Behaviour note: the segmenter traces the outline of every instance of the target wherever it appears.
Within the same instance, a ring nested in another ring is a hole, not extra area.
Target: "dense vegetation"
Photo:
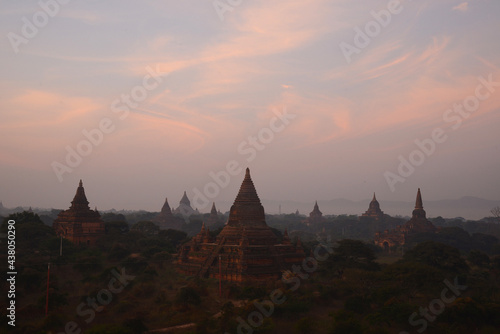
[[[16,219],[16,266],[18,272],[16,286],[17,320],[14,332],[6,323],[5,307],[1,310],[2,323],[0,329],[15,333],[46,333],[75,332],[79,329],[86,333],[142,333],[148,330],[179,326],[175,333],[283,333],[401,333],[498,333],[500,326],[500,250],[498,238],[480,230],[469,232],[455,226],[444,226],[436,235],[421,235],[413,239],[411,245],[389,255],[368,242],[368,237],[351,238],[351,234],[364,235],[363,229],[368,223],[346,216],[327,220],[319,231],[282,216],[267,217],[277,236],[287,226],[290,235],[302,235],[307,256],[317,256],[316,262],[310,258],[301,271],[286,273],[285,280],[257,286],[245,286],[223,283],[223,294],[219,296],[217,280],[181,276],[175,270],[174,264],[177,247],[189,238],[186,231],[157,230],[144,215],[130,223],[126,216],[110,215],[106,217],[106,234],[93,248],[78,247],[62,239],[62,257],[60,253],[61,240],[39,216],[31,212],[20,212],[5,219],[0,232],[5,233],[7,219]],[[47,265],[50,261],[49,312],[45,317]],[[193,219],[192,224],[201,225],[201,219]],[[211,232],[215,235],[221,230],[214,228]],[[2,251],[2,263],[8,262]],[[326,240],[329,234],[334,236],[332,240]],[[326,245],[318,249],[320,242]],[[318,234],[324,238],[317,241]],[[341,238],[349,234],[350,239]]]

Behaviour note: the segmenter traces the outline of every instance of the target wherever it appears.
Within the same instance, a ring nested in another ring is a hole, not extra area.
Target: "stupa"
[[[177,208],[173,210],[173,214],[179,214],[186,218],[190,216],[195,214],[199,214],[198,210],[191,207],[191,203],[187,195],[185,190],[184,193],[181,199]]]
[[[76,193],[69,209],[59,213],[53,224],[53,227],[57,235],[65,238],[76,244],[80,244],[93,245],[100,236],[104,235],[105,231],[104,223],[97,209],[93,210],[89,209],[89,204],[84,191],[82,180],[80,180]]]
[[[388,250],[392,247],[404,245],[411,236],[419,233],[436,232],[437,228],[426,218],[426,213],[423,207],[422,198],[420,188],[418,188],[415,207],[412,213],[412,218],[406,223],[397,227],[395,230],[387,230],[383,232],[377,232],[374,239],[375,243],[381,247]]]
[[[364,213],[363,212],[362,217],[372,218],[376,220],[379,220],[383,218],[384,214],[382,210],[380,209],[380,205],[376,198],[376,196],[374,192],[372,201],[370,202],[368,210]]]
[[[277,238],[265,221],[264,209],[261,203],[251,178],[248,167],[238,194],[230,210],[229,218],[226,225],[216,238],[211,237],[209,230],[203,223],[200,233],[180,248],[178,260],[178,270],[185,274],[194,276],[220,278],[226,281],[238,282],[275,280],[280,278],[284,270],[290,270],[293,264],[301,264],[304,258],[304,253],[299,238],[297,245],[293,245],[286,232],[282,243],[278,243]]]
[[[210,214],[211,215],[207,218],[206,223],[207,226],[211,226],[215,224],[219,221],[219,214],[216,208],[215,203],[213,203]]]
[[[159,226],[160,230],[172,229],[181,230],[184,222],[182,218],[175,217],[172,213],[171,209],[168,202],[168,199],[166,198],[163,206],[160,213],[156,217],[152,219],[152,222]]]
[[[310,212],[309,217],[305,220],[302,222],[304,223],[308,226],[314,225],[322,222],[323,220],[323,215],[319,208],[317,201],[316,201],[312,212]]]

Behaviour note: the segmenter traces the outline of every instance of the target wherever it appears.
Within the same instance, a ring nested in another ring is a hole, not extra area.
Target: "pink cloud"
[[[453,10],[464,12],[466,12],[468,9],[468,2],[464,2],[458,5],[453,7]]]

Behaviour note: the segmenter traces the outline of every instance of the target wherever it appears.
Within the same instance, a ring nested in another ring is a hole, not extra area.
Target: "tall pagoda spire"
[[[165,198],[165,202],[161,210],[161,213],[165,215],[171,216],[172,214],[172,212],[168,202],[168,198]]]
[[[416,200],[415,209],[423,209],[423,205],[422,200],[420,188],[418,188],[418,190]]]
[[[214,201],[211,209],[211,214],[213,214],[217,215],[217,211],[215,205]]]
[[[265,219],[264,209],[261,203],[252,180],[250,174],[249,168],[247,167],[244,179],[240,187],[239,192],[230,210],[230,214],[228,222],[229,225],[249,224],[256,225],[266,226]]]
[[[310,217],[315,216],[322,216],[322,212],[319,209],[319,207],[317,201],[315,201],[315,204],[313,210],[310,214]]]
[[[412,213],[412,217],[419,218],[426,218],[426,213],[424,209],[423,210],[423,205],[420,188],[418,188],[418,192],[417,192],[415,208]]]
[[[185,205],[190,206],[190,201],[187,196],[186,192],[185,190],[182,199],[181,197],[180,204],[187,204]]]
[[[234,203],[243,204],[250,204],[261,205],[261,203],[250,175],[250,171],[247,167],[244,179],[240,187],[240,189]]]
[[[381,219],[384,216],[383,211],[381,211],[379,202],[377,201],[375,192],[374,191],[373,196],[373,197],[366,212],[362,214],[362,217],[366,217],[373,218],[377,220]]]
[[[82,180],[80,179],[78,188],[77,189],[76,193],[72,202],[70,203],[72,204],[70,208],[80,210],[84,209],[89,210],[90,208],[88,204],[90,204],[89,203],[86,197],[83,185]]]

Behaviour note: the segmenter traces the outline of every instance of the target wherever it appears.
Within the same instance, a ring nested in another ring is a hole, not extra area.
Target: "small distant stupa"
[[[89,209],[89,203],[86,197],[82,181],[80,180],[76,193],[69,209],[59,213],[53,224],[53,227],[57,235],[65,238],[76,244],[82,244],[91,245],[95,244],[96,240],[105,233],[105,227],[97,208],[94,210]]]
[[[265,221],[264,209],[261,203],[247,167],[246,173],[238,194],[230,210],[229,220],[216,239],[210,236],[209,228],[203,225],[199,234],[181,247],[178,260],[178,270],[184,274],[203,277],[221,278],[222,280],[238,282],[275,280],[281,278],[283,271],[288,270],[295,264],[299,265],[304,260],[304,253],[299,238],[297,245],[293,245],[286,231],[282,243],[278,244],[277,238]]]
[[[156,217],[152,219],[152,222],[159,226],[160,230],[172,229],[181,230],[184,222],[181,218],[178,218],[173,215],[170,207],[168,203],[167,197],[163,206],[160,213]]]
[[[205,222],[207,226],[211,226],[215,224],[219,221],[219,215],[215,205],[215,203],[213,203],[211,210],[210,215],[206,221],[207,222]]]
[[[372,201],[370,202],[368,210],[364,213],[363,212],[362,217],[372,218],[376,220],[379,220],[383,218],[384,214],[382,210],[380,209],[380,205],[376,198],[376,196],[374,192]]]
[[[426,217],[426,213],[423,207],[421,192],[419,187],[417,194],[415,208],[412,213],[412,218],[406,223],[397,227],[395,230],[387,230],[383,232],[377,232],[374,239],[375,243],[388,251],[391,247],[404,245],[408,238],[418,233],[432,232],[436,232],[436,228]]]
[[[187,196],[186,191],[184,191],[184,193],[181,199],[177,208],[173,210],[173,214],[179,214],[186,218],[194,214],[199,214],[198,209],[194,210],[191,206],[190,200]]]
[[[317,224],[322,222],[323,220],[323,215],[319,208],[317,201],[315,201],[315,204],[313,208],[313,211],[311,211],[308,218],[304,221],[303,222],[307,225],[309,226]]]

